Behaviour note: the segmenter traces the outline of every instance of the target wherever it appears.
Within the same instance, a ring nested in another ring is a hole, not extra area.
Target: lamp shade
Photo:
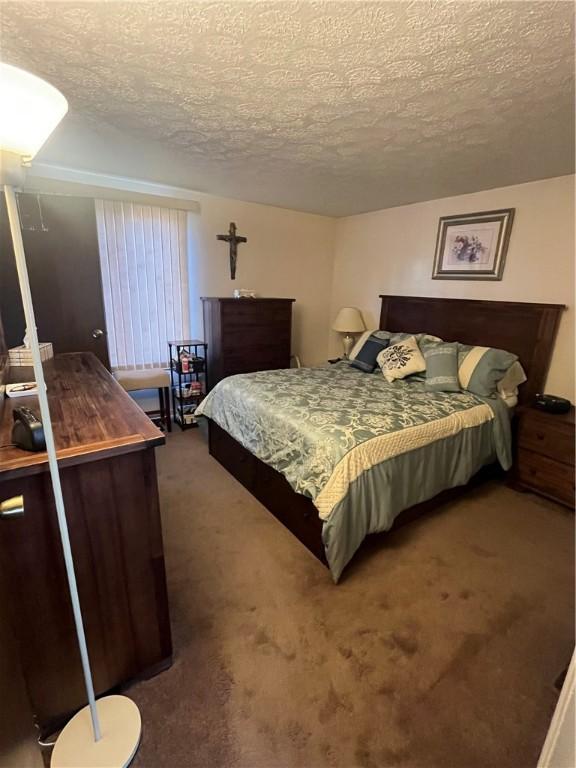
[[[40,78],[21,69],[5,63],[0,63],[0,150],[29,159],[33,158],[68,111],[68,103],[64,96],[54,87]]]
[[[332,329],[339,332],[345,332],[354,333],[364,331],[365,327],[360,311],[354,307],[345,307],[340,309],[336,318],[333,324]]]

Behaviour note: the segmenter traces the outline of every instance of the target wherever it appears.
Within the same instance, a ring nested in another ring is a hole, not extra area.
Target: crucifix
[[[231,279],[234,280],[236,276],[237,252],[237,245],[240,243],[247,243],[247,238],[243,236],[238,236],[236,233],[236,226],[234,222],[231,222],[229,226],[229,230],[228,234],[217,235],[218,240],[229,242],[230,254],[229,253],[230,261],[230,265]]]

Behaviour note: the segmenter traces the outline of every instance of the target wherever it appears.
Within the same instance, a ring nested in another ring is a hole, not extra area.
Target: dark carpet
[[[573,514],[553,504],[494,483],[473,490],[466,497],[368,544],[336,587],[325,568],[210,456],[200,429],[169,435],[167,445],[157,450],[163,524],[174,646],[173,668],[128,690],[143,712],[143,739],[134,765],[155,768],[159,766],[384,768],[389,767],[521,768],[535,765],[558,697],[553,683],[569,660],[573,644]]]

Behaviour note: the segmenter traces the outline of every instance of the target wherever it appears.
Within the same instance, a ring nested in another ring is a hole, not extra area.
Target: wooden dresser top
[[[164,436],[92,353],[85,352],[59,355],[43,364],[59,465],[66,466],[153,447],[165,443]],[[46,452],[29,452],[14,447],[0,448],[0,480],[49,470]],[[10,444],[14,408],[21,406],[29,407],[39,415],[38,399],[34,396],[0,399],[0,447]],[[9,381],[33,380],[33,372],[31,368],[10,369]]]
[[[244,304],[249,304],[259,302],[295,302],[295,298],[269,297],[242,297],[238,298],[234,297],[201,297],[201,300],[207,302],[229,302],[241,305]]]

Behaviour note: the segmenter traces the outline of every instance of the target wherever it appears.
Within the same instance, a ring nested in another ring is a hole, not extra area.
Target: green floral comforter
[[[279,370],[232,376],[220,382],[195,411],[214,420],[248,450],[285,476],[294,490],[312,498],[324,523],[323,536],[327,557],[335,582],[366,534],[388,529],[401,510],[431,497],[443,489],[465,483],[483,465],[498,458],[505,469],[511,465],[510,433],[508,408],[500,401],[481,398],[468,392],[450,393],[425,391],[423,381],[416,376],[389,384],[379,373],[365,374],[344,362],[328,367]]]

